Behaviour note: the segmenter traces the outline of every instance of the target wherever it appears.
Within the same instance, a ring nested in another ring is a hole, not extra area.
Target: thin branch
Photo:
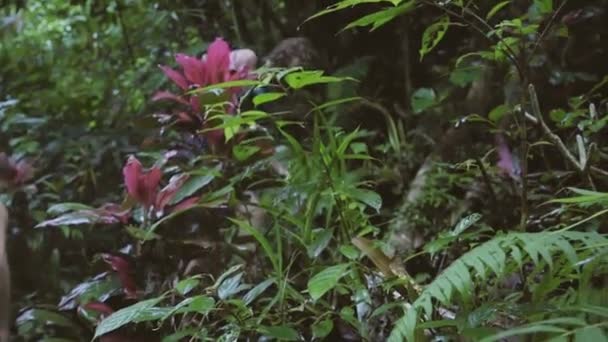
[[[529,89],[532,105],[532,109],[535,115],[534,121],[531,116],[526,116],[530,122],[540,125],[543,131],[550,141],[557,147],[559,151],[566,160],[575,167],[578,172],[585,174],[590,172],[600,177],[608,178],[608,171],[595,166],[591,166],[589,162],[592,154],[595,149],[595,145],[591,145],[586,153],[586,165],[581,165],[577,159],[568,149],[560,137],[553,132],[543,119],[538,102],[538,100],[533,85],[529,85]]]
[[[528,87],[532,110],[533,113],[548,139],[557,147],[561,154],[565,157],[567,161],[571,164],[579,171],[583,171],[578,161],[574,155],[569,151],[567,147],[558,135],[554,133],[546,123],[543,117],[535,90],[534,86],[531,83]]]

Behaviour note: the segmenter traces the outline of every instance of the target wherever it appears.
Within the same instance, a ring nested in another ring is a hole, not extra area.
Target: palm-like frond
[[[474,294],[474,277],[477,283],[482,283],[487,280],[493,275],[501,275],[509,268],[522,266],[524,262],[532,261],[535,266],[539,267],[547,265],[552,268],[555,255],[561,254],[573,265],[590,252],[606,248],[608,239],[604,236],[594,232],[555,231],[535,233],[511,233],[496,237],[474,248],[456,260],[429,284],[407,310],[404,316],[397,321],[388,341],[415,340],[415,331],[421,313],[430,318],[434,312],[433,299],[444,305],[452,305],[456,292],[465,303]]]

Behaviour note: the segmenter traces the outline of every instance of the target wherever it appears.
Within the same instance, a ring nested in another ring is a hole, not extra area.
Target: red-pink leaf
[[[167,66],[165,66],[159,65],[159,66],[167,77],[172,80],[175,84],[181,88],[181,89],[186,90],[188,89],[188,83],[186,79],[182,74],[171,68]]]
[[[223,82],[229,74],[230,58],[230,49],[228,44],[221,38],[218,38],[209,46],[205,62],[205,71],[206,85],[214,84]]]
[[[153,101],[169,100],[177,102],[182,104],[189,105],[188,101],[181,97],[170,92],[166,91],[157,91],[152,98]]]
[[[195,196],[186,199],[175,205],[171,210],[175,212],[185,210],[190,208],[197,204],[200,199],[200,196]]]
[[[112,270],[116,272],[124,291],[128,298],[137,298],[137,292],[135,282],[132,276],[131,265],[129,261],[124,257],[118,255],[114,255],[106,253],[102,255],[103,260],[109,265],[111,266]]]
[[[156,197],[155,206],[155,211],[162,214],[162,212],[167,204],[172,200],[188,178],[188,174],[181,174],[171,178],[168,185],[161,190]]]
[[[158,167],[154,167],[148,170],[144,171],[140,162],[134,156],[130,156],[123,170],[124,181],[130,196],[140,203],[149,207],[149,206],[153,204],[158,186],[162,176],[162,172]]]
[[[83,308],[87,310],[90,310],[98,312],[104,316],[108,316],[114,312],[114,311],[111,307],[104,303],[96,301],[92,301],[84,305]]]
[[[202,86],[204,82],[205,64],[200,60],[194,57],[189,56],[184,54],[177,54],[176,59],[177,63],[181,65],[183,69],[185,77],[190,83],[198,86]]]

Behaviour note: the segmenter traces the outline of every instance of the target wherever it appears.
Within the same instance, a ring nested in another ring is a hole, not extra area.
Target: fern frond
[[[522,267],[524,263],[531,261],[535,266],[546,265],[552,268],[555,255],[561,254],[573,265],[591,252],[605,248],[608,238],[597,233],[591,232],[563,231],[553,231],[536,233],[514,233],[498,236],[474,248],[457,259],[429,284],[407,310],[404,316],[397,321],[389,338],[391,342],[407,340],[414,341],[415,331],[421,313],[428,317],[432,317],[434,311],[433,304],[434,299],[445,306],[451,305],[456,293],[465,302],[469,300],[474,292],[474,279],[479,283],[486,282],[492,275],[500,276],[513,267]]]

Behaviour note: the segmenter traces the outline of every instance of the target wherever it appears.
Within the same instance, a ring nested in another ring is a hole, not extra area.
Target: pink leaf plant
[[[33,169],[31,164],[24,160],[17,161],[14,157],[10,157],[5,153],[3,151],[0,155],[0,176],[1,174],[0,180],[5,183],[10,187],[14,187],[21,186],[33,177]]]
[[[188,174],[182,174],[172,177],[167,185],[159,191],[160,182],[162,177],[162,170],[157,166],[144,170],[138,159],[134,156],[130,156],[126,164],[123,168],[123,172],[124,180],[129,196],[144,207],[146,211],[153,210],[157,217],[162,216],[166,208],[173,200],[188,178]],[[199,198],[197,197],[190,197],[177,204],[171,209],[176,210],[183,210],[195,205]]]
[[[257,56],[252,50],[246,49],[231,50],[227,42],[218,37],[214,42],[209,45],[207,53],[201,58],[181,54],[177,54],[175,58],[177,63],[181,68],[179,71],[164,65],[159,66],[166,76],[186,94],[179,95],[166,91],[159,91],[153,97],[153,101],[164,100],[169,100],[189,107],[189,112],[178,111],[176,115],[178,122],[202,122],[202,128],[213,128],[201,118],[201,98],[196,94],[187,94],[186,92],[215,84],[251,78],[250,71],[254,69],[257,62]],[[238,95],[241,91],[241,87],[231,87],[226,90],[229,100],[229,104],[226,108],[226,112],[233,112]],[[222,136],[221,131],[211,130],[207,135],[212,144],[220,143]]]

